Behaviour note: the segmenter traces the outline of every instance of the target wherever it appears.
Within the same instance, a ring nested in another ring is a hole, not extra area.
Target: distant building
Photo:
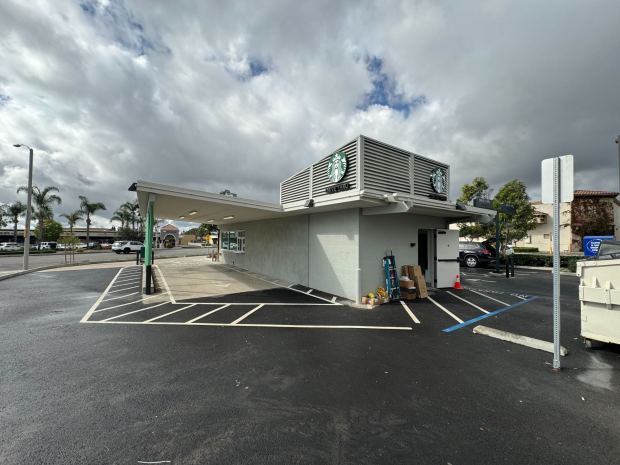
[[[581,252],[583,248],[583,237],[587,235],[612,235],[620,241],[620,203],[617,192],[590,190],[575,190],[574,195],[574,201],[560,204],[560,252]],[[550,252],[552,248],[553,206],[539,201],[532,202],[536,212],[537,227],[529,232],[524,239],[515,244],[519,247],[536,247],[542,252]]]
[[[96,228],[90,227],[90,241],[97,243],[112,243],[117,238],[118,232],[115,228]],[[14,238],[13,232],[13,228],[0,229],[0,242],[12,242]],[[73,227],[73,235],[83,242],[86,242],[86,227]],[[17,242],[20,244],[24,242],[24,228],[18,228],[17,233]],[[35,236],[36,226],[32,226],[31,229],[31,243],[36,243],[37,241]],[[69,236],[69,228],[64,228],[61,237]]]
[[[170,223],[160,228],[160,241],[165,248],[172,248],[180,245],[179,234],[179,228]]]

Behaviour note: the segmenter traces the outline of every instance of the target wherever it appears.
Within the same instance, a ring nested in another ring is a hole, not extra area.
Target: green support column
[[[153,233],[154,215],[153,217],[154,200],[149,198],[148,208],[147,211],[145,239],[145,251],[144,262],[146,277],[146,294],[152,294],[152,253]]]

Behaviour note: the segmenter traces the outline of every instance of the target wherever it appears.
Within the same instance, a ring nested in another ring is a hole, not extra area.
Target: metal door
[[[434,287],[441,288],[452,287],[455,281],[456,276],[459,272],[459,230],[437,229],[435,233],[435,280]]]

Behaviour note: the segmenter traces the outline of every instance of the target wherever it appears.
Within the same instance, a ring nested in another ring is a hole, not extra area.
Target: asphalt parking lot
[[[350,308],[326,297],[278,287],[240,296],[185,302],[160,293],[145,302],[135,287],[141,278],[139,267],[122,267],[34,273],[0,282],[0,325],[3,342],[0,346],[0,463],[113,464],[152,462],[180,464],[295,463],[379,464],[384,463],[542,463],[553,464],[614,463],[620,455],[620,422],[618,413],[620,352],[615,345],[588,352],[580,345],[576,277],[563,277],[563,343],[570,351],[559,374],[550,371],[551,354],[471,333],[472,325],[481,324],[550,340],[550,273],[527,271],[508,281],[482,270],[464,271],[465,290],[433,293],[431,300],[409,302],[409,312],[398,302],[368,310]],[[445,332],[460,322],[481,318],[485,319]]]

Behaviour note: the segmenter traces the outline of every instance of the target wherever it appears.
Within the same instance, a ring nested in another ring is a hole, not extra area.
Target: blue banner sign
[[[585,236],[583,240],[583,246],[584,256],[596,256],[598,252],[601,241],[606,240],[614,240],[614,236]]]

